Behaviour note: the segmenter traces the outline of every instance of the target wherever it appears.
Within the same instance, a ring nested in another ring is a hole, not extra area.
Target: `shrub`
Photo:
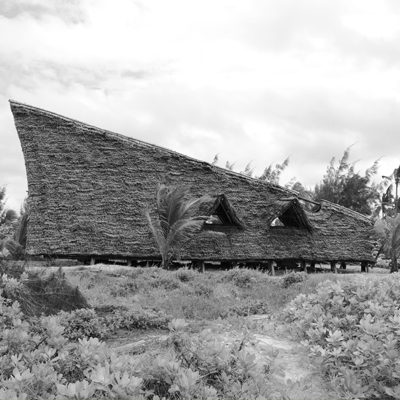
[[[385,259],[379,258],[376,263],[374,267],[382,268],[386,269],[390,269],[391,264],[391,260],[389,259]]]
[[[185,267],[186,268],[181,268],[174,272],[173,275],[180,281],[186,283],[194,280],[195,279],[199,276],[199,272],[193,270],[189,270],[189,269]]]
[[[394,273],[388,277],[370,278],[359,277],[336,282],[327,281],[319,285],[316,294],[300,295],[288,305],[283,314],[284,320],[291,323],[291,331],[296,333],[302,339],[322,371],[331,378],[333,387],[337,388],[339,395],[348,398],[386,398],[388,395],[399,399],[400,355],[400,275]]]
[[[303,272],[295,272],[293,271],[288,274],[285,275],[282,279],[282,286],[283,288],[287,288],[292,285],[298,283],[303,282],[308,279],[308,277],[307,273]]]
[[[69,339],[75,341],[81,338],[87,337],[100,338],[105,338],[107,330],[105,322],[103,318],[97,316],[96,312],[92,309],[80,309],[72,312],[66,312],[62,311],[58,313],[58,316],[60,323],[64,328],[64,335]]]
[[[268,314],[271,310],[270,304],[267,300],[251,299],[249,298],[244,300],[237,304],[235,304],[229,307],[228,312],[231,315],[244,316],[264,314]]]
[[[154,312],[146,310],[139,310],[135,311],[129,310],[115,310],[112,315],[105,317],[105,322],[108,328],[112,330],[115,329],[167,329],[171,318],[160,312]]]
[[[34,300],[39,306],[38,313],[43,313],[47,315],[56,313],[62,310],[65,311],[70,311],[82,308],[89,308],[88,302],[80,291],[78,287],[74,287],[66,280],[65,275],[60,268],[57,273],[52,273],[47,276],[43,276],[36,272],[30,272],[23,284],[29,289]]]
[[[167,274],[155,277],[151,282],[150,280],[150,286],[154,288],[162,288],[168,290],[173,290],[178,289],[182,286],[181,285],[180,281],[175,278],[176,277],[171,274]]]
[[[0,259],[0,275],[6,274],[9,277],[19,279],[21,276],[25,271],[25,267],[26,263],[21,263],[23,262],[4,260]]]
[[[245,268],[235,268],[226,272],[225,281],[234,283],[237,286],[241,288],[250,288],[255,285],[264,281],[265,281],[265,275],[258,271]]]

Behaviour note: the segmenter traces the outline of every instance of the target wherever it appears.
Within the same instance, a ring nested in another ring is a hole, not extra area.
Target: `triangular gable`
[[[209,211],[210,219],[206,221],[206,226],[218,225],[227,226],[235,226],[241,229],[245,227],[236,214],[234,209],[224,194],[217,195],[217,197],[215,202]]]
[[[284,226],[289,227],[294,227],[312,230],[312,227],[308,219],[306,214],[297,198],[286,198],[277,200],[275,204],[275,213],[274,220],[279,219]]]

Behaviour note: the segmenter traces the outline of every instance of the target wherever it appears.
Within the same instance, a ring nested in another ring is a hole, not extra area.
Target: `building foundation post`
[[[315,273],[316,271],[316,263],[315,261],[311,261],[310,264],[310,272],[311,272]]]
[[[331,270],[333,273],[337,273],[336,262],[334,261],[330,261]]]

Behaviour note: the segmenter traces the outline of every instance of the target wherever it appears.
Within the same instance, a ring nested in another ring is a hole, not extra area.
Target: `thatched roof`
[[[220,230],[222,235],[207,235],[206,231],[185,247],[180,255],[184,259],[223,260],[274,260],[285,259],[371,261],[371,222],[364,216],[328,202],[322,202],[320,210],[315,213],[305,212],[296,192],[211,165],[167,149],[104,130],[40,109],[12,101],[11,106],[25,159],[28,180],[30,219],[28,238],[28,252],[35,255],[47,254],[52,256],[157,259],[159,254],[144,213],[147,207],[155,208],[155,190],[157,183],[187,186],[191,197],[214,196],[216,200],[210,215],[215,214],[223,223],[212,230]],[[271,227],[271,222],[277,218],[288,227]]]

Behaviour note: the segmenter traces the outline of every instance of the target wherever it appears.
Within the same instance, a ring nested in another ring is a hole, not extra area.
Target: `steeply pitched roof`
[[[251,178],[186,156],[173,151],[91,126],[53,113],[12,101],[11,106],[25,159],[28,180],[30,215],[28,253],[77,257],[92,256],[117,258],[124,257],[156,259],[160,255],[143,211],[150,206],[155,210],[155,189],[158,183],[170,185],[184,185],[189,189],[191,198],[206,195],[219,196],[220,201],[228,210],[235,226],[223,227],[223,235],[218,239],[202,235],[183,249],[182,258],[217,260],[274,259],[285,258],[367,260],[371,258],[368,248],[370,244],[369,222],[362,215],[324,202],[319,213],[308,213],[303,210],[295,192],[267,182]],[[299,228],[269,230],[269,225],[276,216],[288,222],[296,220]],[[357,233],[356,245],[352,245],[351,239]],[[337,218],[337,226],[329,224]],[[341,229],[345,226],[351,227],[348,231]],[[243,231],[237,227],[246,226]]]

